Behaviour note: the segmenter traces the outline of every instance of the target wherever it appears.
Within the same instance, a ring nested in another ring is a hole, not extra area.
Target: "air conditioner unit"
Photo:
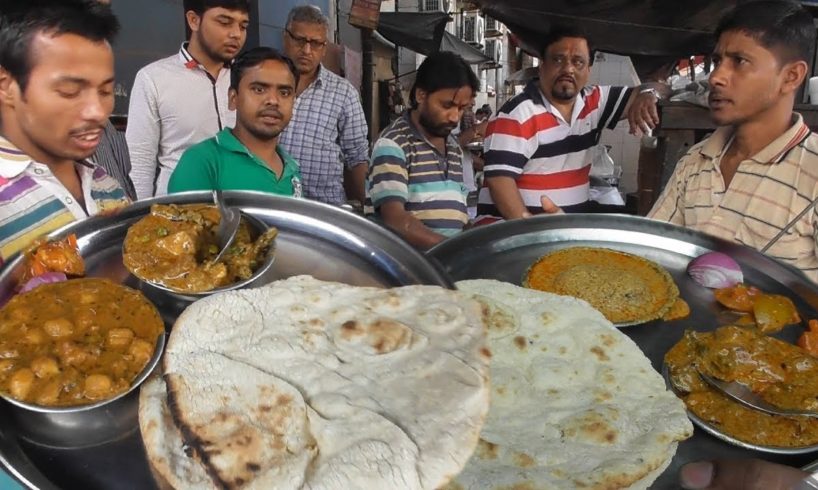
[[[492,37],[499,36],[503,34],[502,29],[502,24],[497,20],[491,17],[487,16],[485,18],[485,37]]]
[[[467,43],[481,48],[484,44],[484,19],[478,14],[467,14],[464,19],[463,40]]]
[[[449,13],[450,7],[450,0],[419,0],[419,11],[424,12],[436,12],[440,11]]]

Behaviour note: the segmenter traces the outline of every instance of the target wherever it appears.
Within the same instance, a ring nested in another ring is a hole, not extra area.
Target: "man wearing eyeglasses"
[[[610,210],[590,200],[589,174],[591,166],[586,150],[597,144],[603,128],[613,129],[626,113],[633,133],[637,135],[658,123],[656,104],[659,92],[668,93],[670,88],[659,84],[637,89],[625,87],[587,86],[593,52],[587,37],[576,27],[565,26],[552,29],[546,38],[539,68],[539,79],[531,81],[522,93],[508,101],[489,124],[484,142],[484,169],[485,183],[479,194],[477,224],[485,224],[502,219],[516,219],[546,212],[598,212]]]
[[[293,60],[300,75],[295,106],[292,120],[281,136],[280,144],[299,162],[302,174],[304,197],[336,205],[344,204],[348,200],[364,202],[364,185],[368,164],[368,130],[358,92],[348,81],[334,74],[321,65],[321,61],[326,51],[328,22],[320,10],[312,6],[297,6],[290,11],[284,34],[284,52]]]

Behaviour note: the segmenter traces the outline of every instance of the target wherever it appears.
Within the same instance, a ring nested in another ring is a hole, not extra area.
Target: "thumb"
[[[556,205],[549,197],[544,195],[540,197],[541,203],[543,209],[546,214],[558,214],[563,212],[561,208]]]

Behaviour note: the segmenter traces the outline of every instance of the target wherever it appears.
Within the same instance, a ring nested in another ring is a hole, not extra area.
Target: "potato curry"
[[[681,393],[688,408],[700,418],[723,432],[743,441],[764,446],[799,447],[818,443],[818,419],[803,417],[787,417],[771,415],[747,408],[717,392],[700,378],[699,371],[724,381],[736,381],[746,385],[772,405],[784,408],[818,410],[818,359],[799,347],[762,334],[757,329],[726,325],[712,332],[699,332],[687,331],[681,341],[668,352],[665,359],[674,388]]]
[[[221,214],[215,206],[202,204],[184,205],[153,205],[150,214],[129,228],[124,245],[123,254],[124,265],[141,280],[163,285],[177,292],[202,292],[250,278],[266,259],[277,233],[276,228],[270,228],[259,236],[257,230],[252,230],[247,221],[243,218],[236,239],[220,261],[213,261],[220,251],[216,235]]]
[[[164,334],[164,324],[156,308],[137,291],[101,278],[84,278],[43,285],[14,297],[0,310],[0,392],[6,396],[28,403],[50,407],[83,405],[111,398],[128,390],[134,380],[145,367],[153,355],[158,337]]]

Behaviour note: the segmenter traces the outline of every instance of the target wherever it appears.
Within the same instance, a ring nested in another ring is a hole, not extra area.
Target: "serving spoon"
[[[221,190],[213,190],[213,196],[214,202],[218,207],[220,214],[220,218],[217,230],[217,238],[219,249],[218,253],[213,262],[219,262],[236,238],[241,220],[241,215],[240,211],[232,207],[228,207],[225,203]]]
[[[703,380],[718,391],[724,394],[730,398],[750,408],[774,415],[789,416],[801,416],[818,418],[818,412],[807,410],[797,410],[780,408],[768,403],[756,394],[746,385],[736,382],[728,382],[716,379],[700,371],[698,373]]]

